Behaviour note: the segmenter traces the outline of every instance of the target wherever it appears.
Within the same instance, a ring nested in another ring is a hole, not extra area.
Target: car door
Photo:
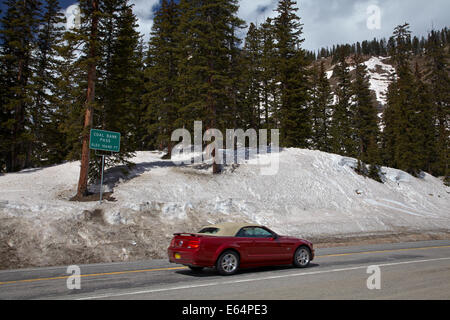
[[[296,249],[296,245],[297,241],[291,238],[287,237],[280,237],[277,239],[280,246],[280,256],[282,260],[288,263],[293,260],[292,259]]]
[[[254,264],[261,264],[270,263],[281,260],[280,257],[280,245],[271,232],[264,228],[258,227],[246,227],[241,229],[237,236],[243,239],[251,240],[252,243],[247,247],[247,252],[248,262]]]

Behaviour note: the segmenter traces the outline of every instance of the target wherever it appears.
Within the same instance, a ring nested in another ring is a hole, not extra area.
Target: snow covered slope
[[[369,78],[370,85],[370,89],[374,91],[376,95],[377,101],[384,105],[387,103],[386,98],[386,94],[388,90],[389,85],[392,80],[392,78],[395,74],[395,68],[391,65],[387,64],[383,61],[388,59],[381,57],[372,57],[364,63],[367,67]]]
[[[367,68],[369,79],[370,88],[374,93],[377,101],[379,105],[382,109],[387,103],[386,98],[386,94],[390,83],[395,75],[396,70],[389,62],[390,57],[379,57],[373,56],[368,58],[364,63]],[[327,78],[330,79],[334,76],[334,66],[331,66],[327,72]],[[349,68],[350,72],[354,72],[355,68],[352,64]]]
[[[203,225],[229,219],[250,221],[268,225],[280,232],[294,235],[351,234],[362,232],[388,231],[403,228],[419,229],[450,228],[450,190],[444,186],[440,179],[427,175],[419,180],[399,170],[384,168],[386,183],[382,184],[357,175],[352,168],[356,160],[316,151],[293,149],[281,151],[279,174],[272,176],[261,176],[257,166],[246,164],[217,176],[211,175],[209,171],[191,166],[176,167],[169,161],[160,160],[160,154],[152,152],[139,152],[134,161],[137,165],[127,177],[119,168],[109,170],[106,181],[114,190],[116,202],[96,203],[75,203],[67,200],[76,192],[76,183],[79,171],[78,163],[68,163],[63,165],[0,176],[0,208],[1,216],[43,219],[59,219],[76,218],[86,210],[102,209],[109,224],[134,224],[133,219],[141,213],[154,211],[169,224],[177,224],[182,231],[184,222],[196,215]]]

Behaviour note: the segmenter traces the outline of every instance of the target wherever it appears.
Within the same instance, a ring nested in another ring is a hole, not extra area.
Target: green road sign
[[[92,128],[90,136],[90,149],[116,153],[120,152],[120,146],[121,134],[116,132],[105,131],[93,129]]]

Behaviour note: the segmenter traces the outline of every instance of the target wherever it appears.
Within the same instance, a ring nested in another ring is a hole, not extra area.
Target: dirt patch
[[[105,222],[104,218],[104,214],[102,210],[98,209],[97,209],[93,211],[89,211],[87,210],[83,212],[85,222],[86,221],[91,221],[95,223],[104,224]]]
[[[316,248],[327,248],[336,247],[353,246],[366,245],[392,243],[411,242],[421,241],[444,240],[450,240],[450,230],[429,230],[431,231],[416,232],[412,231],[386,234],[386,233],[379,234],[343,236],[336,236],[314,237],[309,238]]]
[[[120,212],[119,222],[112,225],[104,211],[98,209],[93,211],[86,210],[76,217],[59,219],[42,219],[34,217],[8,217],[0,218],[0,269],[17,269],[35,267],[43,267],[131,261],[138,261],[167,258],[167,250],[174,233],[186,230],[198,230],[208,223],[202,215],[196,212],[188,212],[186,220],[168,219],[160,209],[154,209],[132,213]],[[220,222],[220,217],[212,214],[207,217]]]
[[[98,193],[94,193],[96,194],[90,194],[86,196],[81,197],[75,196],[70,199],[70,201],[79,202],[95,202],[99,201],[100,197],[100,194]],[[103,201],[115,202],[117,201],[113,196],[112,198],[113,193],[111,192],[107,192],[102,195]]]

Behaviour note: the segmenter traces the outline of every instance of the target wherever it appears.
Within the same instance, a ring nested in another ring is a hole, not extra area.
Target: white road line
[[[219,282],[214,282],[210,283],[176,287],[156,289],[113,294],[115,293],[94,296],[84,297],[76,300],[88,300],[127,296],[131,295],[148,294],[160,292],[189,289],[220,285],[226,285],[240,283],[269,280],[293,277],[339,272],[357,270],[366,268],[370,265],[368,265],[354,267],[310,272],[305,272],[292,274],[255,278],[238,280]],[[394,263],[378,264],[374,264],[380,267],[396,266],[409,264],[420,263],[443,261],[450,260],[450,258],[440,258],[436,259],[419,260]]]

